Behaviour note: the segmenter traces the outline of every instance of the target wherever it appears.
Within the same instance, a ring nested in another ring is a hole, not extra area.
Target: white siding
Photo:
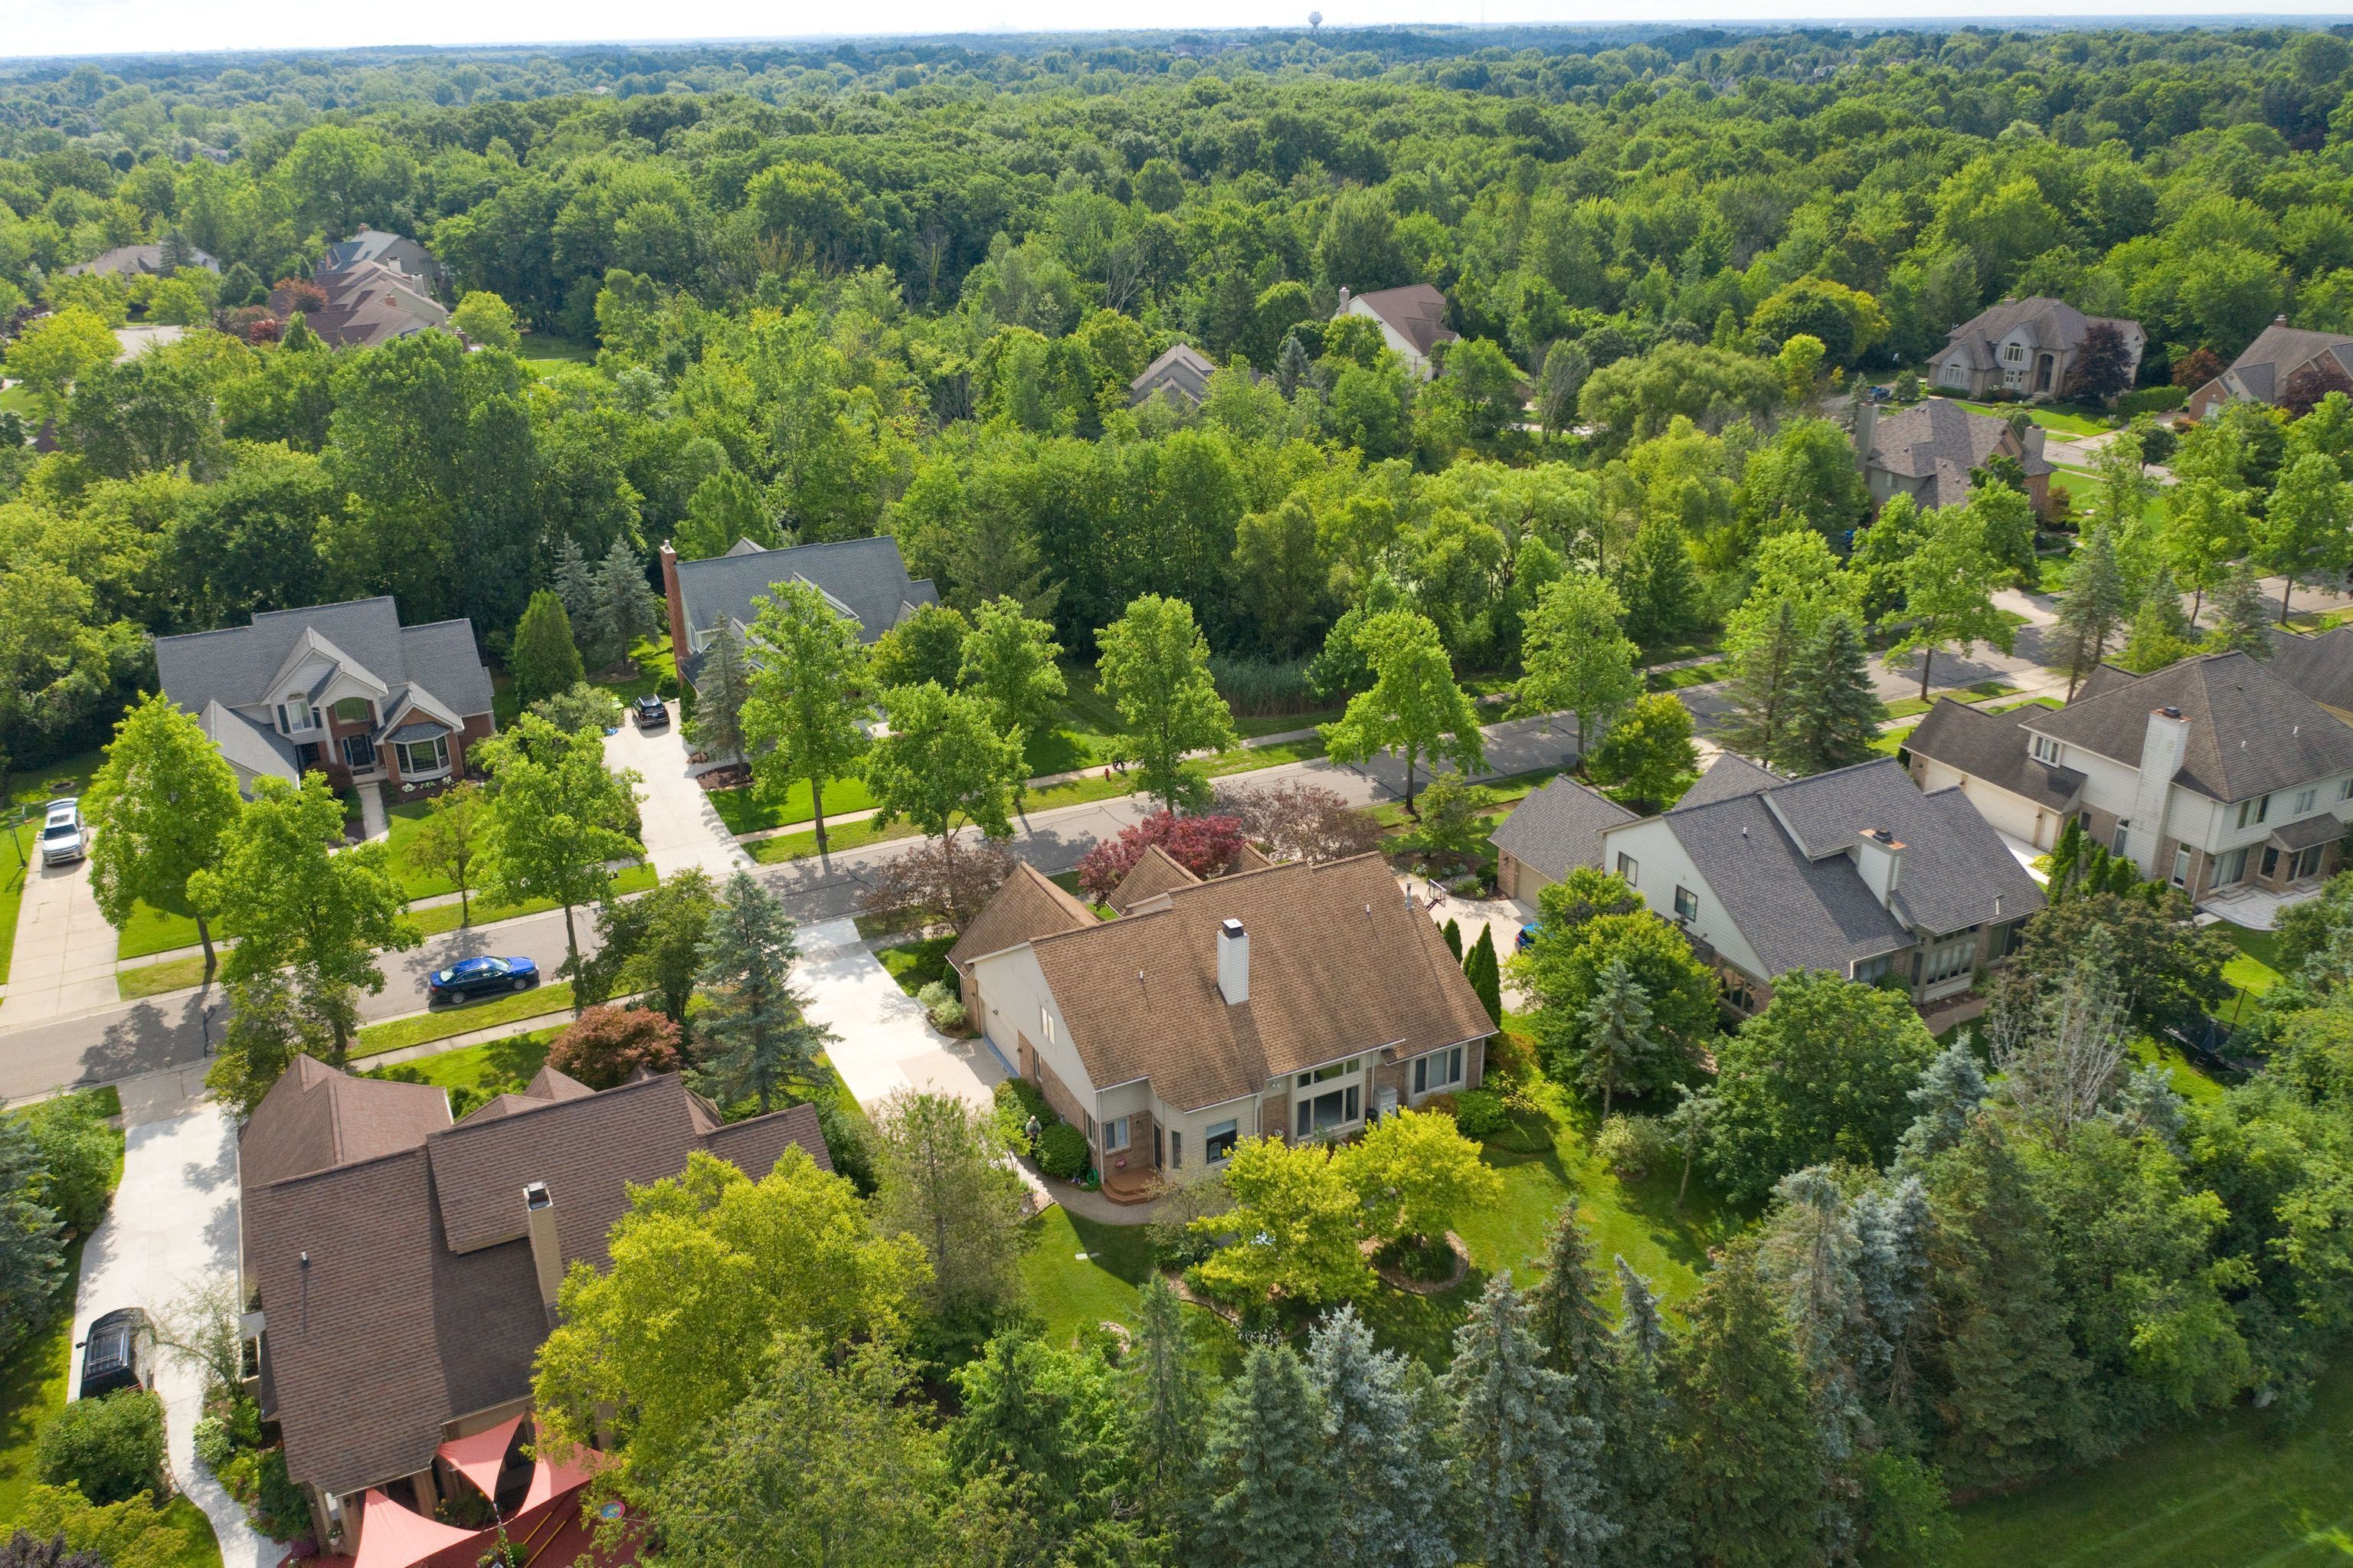
[[[1640,867],[1636,890],[1653,912],[1671,921],[1674,919],[1673,897],[1676,885],[1683,886],[1699,896],[1698,915],[1685,923],[1688,931],[1715,947],[1730,963],[1755,978],[1770,980],[1767,971],[1721,900],[1697,872],[1663,819],[1654,818],[1606,830],[1602,837],[1602,870],[1615,872],[1620,853],[1634,858]]]
[[[977,1022],[1006,1060],[1018,1065],[1018,1036],[1027,1038],[1037,1054],[1085,1107],[1098,1103],[1097,1088],[1071,1042],[1069,1028],[1060,1015],[1031,948],[1027,945],[977,959],[971,968],[987,1016]]]
[[[2028,799],[1931,758],[1923,758],[1919,785],[1925,794],[1957,785],[1981,817],[1996,829],[2046,851],[2055,844],[2060,814]]]

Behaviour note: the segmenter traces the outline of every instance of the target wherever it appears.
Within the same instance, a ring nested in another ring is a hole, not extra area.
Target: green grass
[[[136,1000],[198,986],[204,980],[204,960],[202,954],[117,970],[118,995],[123,1000]]]
[[[119,958],[136,958],[197,945],[200,938],[193,916],[168,914],[141,902],[135,906],[130,921],[119,931]]]
[[[2177,1045],[2145,1035],[2136,1038],[2129,1050],[2133,1060],[2138,1065],[2161,1066],[2166,1069],[2175,1091],[2189,1102],[2218,1102],[2226,1093],[2224,1087],[2192,1064]]]
[[[414,900],[456,892],[455,885],[445,875],[411,865],[407,856],[423,823],[431,812],[431,801],[406,801],[387,808],[388,834],[385,841],[395,872],[406,895]]]
[[[562,1033],[562,1026],[554,1026],[421,1057],[402,1065],[418,1074],[425,1082],[448,1090],[472,1090],[488,1097],[522,1087],[543,1064],[554,1039]]]
[[[511,905],[493,904],[478,895],[472,899],[470,924],[477,927],[494,922],[560,908],[553,900],[531,900]],[[423,936],[430,937],[459,928],[464,907],[458,902],[410,910],[409,918]],[[647,891],[657,885],[658,874],[649,863],[628,867],[614,874],[612,887],[615,897]],[[593,921],[593,913],[583,910],[578,916],[582,921]]]
[[[540,379],[548,379],[566,367],[593,366],[597,352],[593,345],[575,343],[548,335],[533,334],[522,338],[518,359]]]
[[[879,842],[919,836],[919,831],[903,821],[884,828],[875,828],[870,820],[828,827],[828,847],[832,852],[840,853]],[[812,856],[818,853],[814,830],[776,835],[744,843],[744,847],[759,863],[775,863]]]
[[[1880,756],[1894,757],[1917,726],[1907,726],[1901,728],[1882,732],[1871,744],[1870,749]]]
[[[29,821],[16,827],[16,851],[0,864],[0,985],[6,982],[25,886],[32,872],[33,849],[39,824]]]
[[[1994,404],[1951,397],[1947,399],[1969,411],[2006,420],[2010,413],[2023,408],[2034,423],[2052,432],[2076,437],[2097,435],[2115,428],[2105,415],[2078,411],[2078,406],[2041,404],[2030,405],[2016,403]]]
[[[1653,670],[1645,674],[1644,681],[1646,690],[1655,693],[1679,690],[1727,679],[1730,673],[1730,662],[1719,661],[1703,664],[1683,666],[1667,670]]]
[[[952,935],[922,939],[877,950],[875,956],[908,996],[916,995],[927,982],[946,980],[948,969],[946,956],[957,938]]]
[[[71,1356],[71,1323],[82,1244],[75,1241],[65,1250],[64,1284],[56,1321],[0,1362],[0,1522],[13,1519],[37,1478],[35,1451],[40,1431],[66,1404]]]
[[[213,1527],[202,1510],[185,1496],[176,1496],[161,1510],[163,1526],[179,1532],[184,1545],[172,1561],[171,1568],[219,1568],[223,1559]]]
[[[2278,937],[2276,932],[2254,930],[2222,920],[2214,926],[2238,948],[2241,955],[2225,966],[2224,977],[2229,982],[2258,998],[2264,994],[2284,978],[2278,969]]]
[[[1996,706],[1984,710],[1989,714],[2005,714],[2029,707],[2036,707],[2055,710],[2064,705],[2059,698],[2043,696]]]
[[[495,998],[371,1025],[361,1028],[351,1054],[354,1059],[378,1055],[490,1027],[569,1010],[573,1000],[571,981],[561,980]]]
[[[1959,1510],[1960,1545],[1946,1561],[1955,1568],[2318,1568],[2353,1559],[2353,1365],[2341,1354],[2318,1386],[2315,1410],[2300,1426],[2284,1431],[2263,1413],[2242,1407],[2146,1441],[2105,1464]]]
[[[0,411],[15,412],[30,421],[37,421],[40,408],[39,399],[30,388],[20,385],[16,385],[0,391]]]
[[[714,810],[732,833],[742,834],[812,821],[814,814],[810,786],[806,779],[795,781],[781,800],[761,800],[751,787],[713,791],[709,796]],[[826,789],[826,805],[829,819],[835,815],[871,809],[876,803],[861,780],[852,778],[829,780]]]

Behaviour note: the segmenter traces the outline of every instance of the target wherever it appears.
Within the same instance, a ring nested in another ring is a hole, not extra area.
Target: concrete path
[[[388,839],[390,827],[384,784],[378,782],[357,785],[355,791],[360,804],[364,842],[382,842]]]
[[[94,1318],[121,1307],[138,1306],[160,1321],[194,1291],[237,1279],[238,1195],[236,1139],[228,1118],[220,1107],[208,1106],[160,1120],[140,1120],[131,1097],[126,1097],[127,1151],[123,1177],[111,1209],[84,1249],[73,1329],[78,1346]],[[194,1458],[193,1430],[201,1416],[206,1372],[164,1355],[156,1371],[156,1388],[165,1405],[169,1465],[175,1481],[211,1520],[226,1568],[275,1568],[287,1548],[260,1537],[248,1523],[242,1509]],[[81,1351],[76,1350],[69,1386],[78,1388]]]
[[[665,878],[689,867],[702,868],[718,883],[753,863],[748,853],[738,845],[711,804],[709,794],[690,776],[689,749],[681,733],[674,702],[670,726],[649,734],[628,721],[604,741],[607,767],[633,770],[639,775],[640,818],[647,855],[659,875]]]
[[[993,1086],[1009,1074],[986,1039],[952,1040],[933,1029],[922,1008],[899,987],[859,936],[853,920],[839,919],[802,927],[798,937],[802,954],[793,977],[809,999],[807,1015],[831,1028],[840,1038],[828,1052],[851,1095],[870,1111],[900,1089],[925,1089],[954,1094],[980,1107],[993,1105]]]
[[[0,1031],[80,1014],[118,1001],[114,975],[118,953],[118,936],[100,912],[90,887],[90,862],[86,858],[67,865],[47,866],[37,861],[27,869],[5,1000],[0,998]]]

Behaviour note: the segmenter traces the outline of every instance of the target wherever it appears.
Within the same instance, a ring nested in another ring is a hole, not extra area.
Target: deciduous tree
[[[489,803],[481,786],[472,781],[462,781],[434,798],[403,850],[409,869],[448,881],[461,898],[461,925],[470,925],[470,895],[480,878],[480,863],[487,847]]]
[[[910,1234],[923,1245],[932,1273],[923,1295],[934,1312],[949,1319],[997,1311],[1006,1306],[1017,1291],[1028,1192],[1011,1163],[1008,1136],[997,1119],[951,1094],[902,1090],[886,1101],[873,1121],[881,1187],[876,1199],[878,1222],[886,1232]]]
[[[827,781],[848,774],[870,746],[860,722],[871,701],[868,657],[859,642],[856,626],[834,611],[819,589],[798,580],[778,583],[760,603],[746,651],[754,664],[738,726],[763,793],[775,800],[797,781],[807,780],[819,854],[828,853],[823,793]]]
[[[1525,674],[1518,688],[1514,712],[1530,715],[1566,711],[1576,715],[1580,750],[1590,750],[1597,741],[1596,726],[1641,694],[1641,682],[1635,667],[1638,651],[1620,628],[1625,614],[1615,592],[1598,577],[1575,574],[1546,586],[1523,631]]]
[[[121,928],[141,903],[168,914],[195,916],[208,978],[216,964],[209,918],[189,898],[190,877],[219,861],[241,808],[235,773],[194,717],[159,694],[142,698],[116,726],[115,737],[84,795],[84,806],[94,832],[90,851],[91,891],[109,923]]]
[[[511,906],[542,898],[558,904],[565,911],[567,948],[564,975],[576,975],[579,963],[575,912],[582,905],[603,905],[612,895],[611,861],[641,859],[645,850],[628,830],[635,826],[637,775],[606,768],[601,735],[592,731],[565,732],[544,719],[527,713],[507,730],[474,745],[472,756],[491,773],[481,887],[493,899]]]
[[[1237,743],[1230,715],[1208,672],[1207,641],[1195,624],[1192,608],[1182,600],[1148,595],[1132,601],[1120,620],[1098,632],[1101,684],[1127,727],[1126,741],[1145,791],[1158,797],[1168,810],[1200,803],[1207,796],[1207,779],[1183,764],[1187,752],[1228,749]]]

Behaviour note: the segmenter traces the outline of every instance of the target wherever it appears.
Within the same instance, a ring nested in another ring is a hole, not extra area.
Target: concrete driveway
[[[736,870],[753,864],[711,805],[709,795],[689,775],[689,746],[681,733],[677,703],[671,702],[670,726],[649,734],[627,719],[617,732],[606,737],[605,753],[608,768],[632,769],[640,776],[640,819],[648,858],[663,879],[690,867],[700,867],[722,884]]]
[[[84,1015],[116,1004],[117,932],[102,917],[91,891],[88,857],[69,865],[48,867],[37,861],[27,869],[5,999],[0,997],[0,1030]]]
[[[83,1251],[74,1326],[77,1348],[98,1315],[126,1306],[142,1307],[159,1321],[191,1291],[237,1277],[239,1198],[235,1133],[226,1112],[213,1104],[165,1119],[138,1123],[136,1104],[126,1096],[127,1150],[123,1178],[109,1214]],[[169,1465],[175,1482],[211,1519],[227,1568],[275,1568],[287,1549],[253,1532],[240,1507],[193,1457],[193,1429],[202,1414],[204,1372],[164,1357],[155,1382],[166,1409]],[[79,1388],[81,1351],[76,1348],[69,1387]]]
[[[982,1108],[993,1104],[993,1086],[1009,1074],[986,1039],[952,1040],[934,1030],[921,1007],[899,987],[858,935],[853,919],[839,919],[802,927],[798,938],[801,955],[793,978],[809,1000],[808,1016],[830,1027],[840,1039],[828,1050],[831,1060],[856,1100],[869,1110],[903,1088],[951,1093]]]

